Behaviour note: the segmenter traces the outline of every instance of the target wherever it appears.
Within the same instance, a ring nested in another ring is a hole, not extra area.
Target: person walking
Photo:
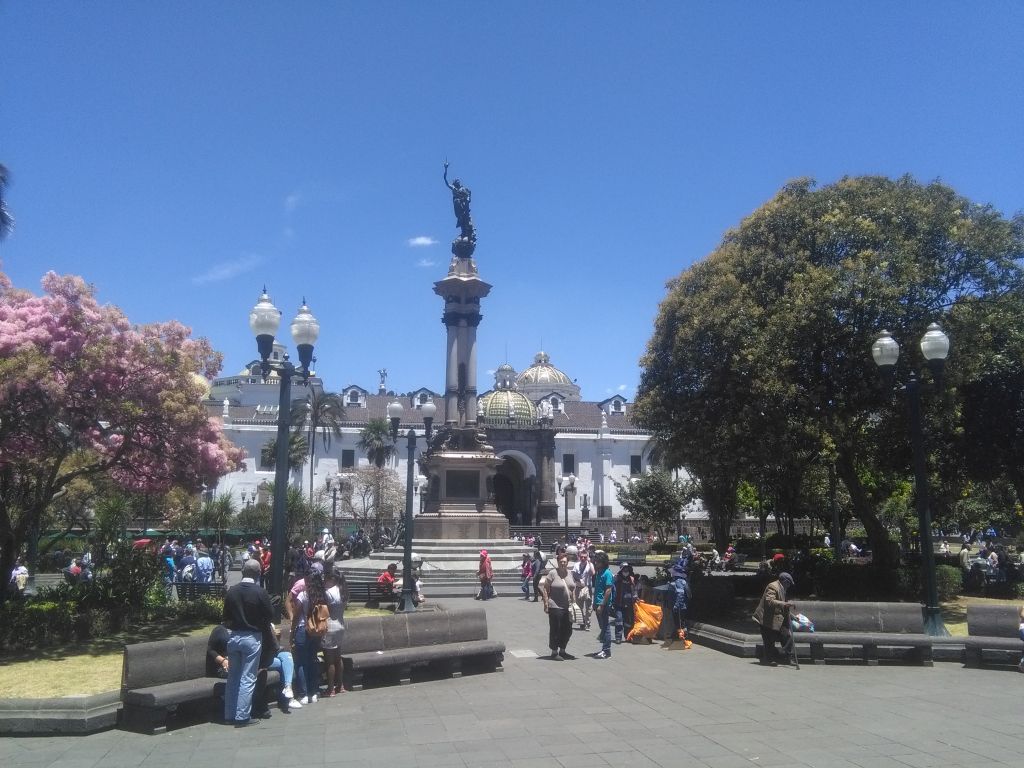
[[[548,614],[549,624],[549,646],[552,660],[572,660],[576,658],[565,650],[573,632],[570,608],[571,602],[575,600],[576,582],[568,567],[568,558],[566,554],[559,554],[556,560],[556,568],[550,571],[542,578],[540,585],[544,611]]]
[[[532,562],[531,563],[531,570],[534,596],[532,601],[537,602],[539,598],[539,584],[544,572],[545,564],[545,560],[542,555],[541,550],[538,548],[534,550]]]
[[[532,568],[530,555],[523,552],[521,566],[521,590],[524,594],[524,600],[530,600],[530,587],[532,579]]]
[[[260,567],[258,561],[247,561],[243,567],[241,582],[229,588],[225,596],[223,618],[225,626],[232,632],[227,642],[228,679],[225,687],[224,708],[224,719],[242,727],[260,722],[252,716],[253,693],[255,688],[264,633],[272,633],[272,607],[269,594],[258,583],[260,576]]]
[[[686,570],[681,564],[677,563],[671,570],[672,583],[675,590],[675,599],[673,605],[673,616],[677,638],[684,641],[684,650],[692,647],[692,642],[686,636],[685,620],[691,593],[689,588]]]
[[[614,581],[615,591],[614,603],[615,611],[615,643],[621,643],[624,636],[628,637],[629,633],[632,629],[635,622],[636,579],[630,563],[623,563]]]
[[[480,559],[477,573],[480,583],[480,589],[476,599],[485,600],[489,599],[494,596],[494,591],[492,583],[493,579],[493,567],[487,550],[480,550]]]
[[[598,549],[594,557],[595,572],[594,583],[594,610],[599,626],[598,640],[601,645],[601,649],[594,658],[603,659],[609,658],[611,654],[610,612],[614,606],[614,580],[610,571],[608,554]]]
[[[576,601],[580,609],[580,629],[586,631],[590,629],[590,623],[593,600],[594,567],[589,559],[589,555],[585,548],[579,551],[579,559],[573,569],[573,575],[577,585]]]
[[[779,657],[775,650],[775,643],[779,642],[782,652],[782,658],[786,660],[794,659],[792,633],[788,624],[788,615],[792,604],[787,601],[787,591],[793,587],[794,579],[788,572],[782,572],[777,580],[766,586],[758,605],[752,617],[759,627],[762,636],[763,652],[761,663],[777,667]]]

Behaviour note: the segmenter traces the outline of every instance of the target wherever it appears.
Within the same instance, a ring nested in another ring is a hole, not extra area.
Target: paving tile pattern
[[[192,725],[153,737],[113,731],[82,737],[0,739],[0,765],[72,768],[158,768],[187,764],[235,768],[282,765],[319,766],[403,766],[568,768],[582,766],[742,768],[752,766],[804,766],[810,768],[900,768],[1021,766],[1024,756],[1024,675],[997,669],[965,670],[959,664],[939,663],[935,667],[835,665],[772,669],[696,646],[685,652],[656,645],[614,646],[611,660],[587,658],[598,648],[596,632],[575,632],[569,650],[580,658],[561,662],[544,659],[548,623],[538,604],[503,597],[486,603],[491,637],[503,639],[509,649],[535,651],[537,657],[506,654],[505,672],[373,688],[336,697],[242,730],[211,724]],[[450,599],[448,604],[472,604],[471,600]]]

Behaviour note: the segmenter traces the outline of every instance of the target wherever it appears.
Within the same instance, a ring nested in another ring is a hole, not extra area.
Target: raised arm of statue
[[[443,177],[445,185],[450,189],[454,191],[452,186],[449,182],[447,178],[447,173],[449,165],[448,161],[446,159],[444,165],[444,172]]]

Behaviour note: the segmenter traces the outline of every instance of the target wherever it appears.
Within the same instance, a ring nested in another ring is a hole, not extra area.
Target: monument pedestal
[[[493,478],[502,460],[490,452],[475,450],[452,451],[443,450],[427,455],[423,461],[424,470],[431,479],[430,490],[424,513],[413,519],[413,539],[443,540],[458,539],[506,539],[510,536],[508,519],[496,509],[493,498]]]

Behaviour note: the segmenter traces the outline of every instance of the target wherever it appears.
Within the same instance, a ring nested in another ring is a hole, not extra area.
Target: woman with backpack
[[[328,629],[330,611],[324,583],[323,568],[320,563],[314,563],[304,581],[304,588],[297,596],[292,605],[297,609],[293,611],[291,633],[292,650],[296,669],[296,678],[304,683],[305,696],[300,700],[301,704],[317,703],[320,683],[320,670],[317,655]]]
[[[327,686],[325,697],[332,697],[343,692],[340,646],[344,631],[344,610],[348,602],[348,588],[343,571],[339,568],[330,568],[325,581],[325,594],[329,610],[328,628],[322,642],[322,647],[326,669],[326,680]]]

